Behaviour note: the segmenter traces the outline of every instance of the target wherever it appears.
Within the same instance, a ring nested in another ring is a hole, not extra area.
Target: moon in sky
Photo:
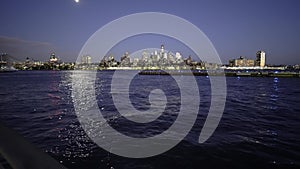
[[[77,3],[79,3],[79,0],[73,0]]]

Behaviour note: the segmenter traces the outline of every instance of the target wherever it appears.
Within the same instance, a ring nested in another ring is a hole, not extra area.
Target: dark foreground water
[[[85,133],[81,127],[74,110],[72,95],[72,72],[66,71],[23,71],[11,73],[0,73],[0,122],[14,129],[33,144],[68,168],[94,168],[125,169],[185,168],[193,169],[204,168],[300,168],[300,78],[277,78],[227,77],[227,96],[224,114],[217,129],[209,140],[202,144],[198,143],[198,138],[210,106],[211,95],[209,77],[195,77],[199,85],[199,92],[201,100],[199,114],[194,126],[188,135],[174,148],[160,155],[148,158],[138,159],[126,158],[109,153],[95,144]],[[176,118],[180,105],[180,92],[170,76],[150,76],[144,75],[136,76],[130,87],[130,98],[133,106],[139,110],[143,110],[149,108],[148,92],[156,87],[165,89],[168,99],[169,118],[161,118],[152,123],[148,123],[149,126],[136,124],[123,119],[113,118],[119,117],[111,99],[110,82],[113,72],[109,71],[98,72],[95,86],[98,104],[105,114],[109,124],[121,133],[133,137],[150,137],[159,134],[168,129]],[[7,167],[7,162],[2,159],[0,164]],[[82,72],[83,77],[89,76],[89,72]]]

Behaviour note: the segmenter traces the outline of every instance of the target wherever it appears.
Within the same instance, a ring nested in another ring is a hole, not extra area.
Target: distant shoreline
[[[300,73],[298,72],[255,72],[222,72],[218,71],[208,72],[204,72],[192,71],[192,74],[191,72],[183,71],[152,71],[154,70],[149,71],[145,70],[147,71],[142,71],[138,74],[143,75],[185,75],[204,76],[217,76],[236,77],[289,77],[298,78],[300,77]]]
[[[34,72],[38,71],[42,72],[53,71],[74,71],[91,72],[95,72],[116,71],[139,71],[138,75],[160,75],[165,76],[163,75],[183,76],[216,76],[237,77],[274,77],[295,78],[299,78],[300,76],[300,71],[276,71],[272,70],[256,71],[238,70],[231,71],[211,70],[207,71],[203,70],[135,70],[117,69],[113,69],[91,70],[85,70],[77,69],[79,70],[74,69],[76,70],[28,70],[6,71],[0,71],[1,75],[3,73],[8,73],[8,74],[16,72],[29,72],[34,71]]]

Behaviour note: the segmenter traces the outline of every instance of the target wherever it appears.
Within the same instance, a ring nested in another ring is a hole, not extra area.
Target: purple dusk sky
[[[73,0],[1,0],[0,23],[0,53],[8,53],[21,61],[28,57],[37,60],[46,61],[52,52],[55,52],[60,59],[67,62],[75,60],[83,45],[92,34],[107,23],[123,16],[140,12],[160,12],[172,14],[178,16],[187,20],[195,25],[204,32],[214,45],[220,56],[223,63],[228,63],[228,60],[234,58],[241,56],[254,59],[256,51],[263,50],[267,53],[267,64],[300,64],[300,9],[300,1],[296,0],[211,0],[204,1],[200,0],[95,0],[80,0],[79,4]],[[167,50],[174,52],[179,51],[185,56],[191,54],[189,50],[175,42],[165,37],[153,36],[154,37],[145,36],[146,41],[140,37],[127,41],[123,41],[124,45],[117,46],[112,52],[115,56],[119,56],[126,51],[132,52],[146,47],[151,48],[159,48],[163,42]],[[156,21],[148,21],[153,23],[154,26]],[[125,42],[134,44],[129,45]]]

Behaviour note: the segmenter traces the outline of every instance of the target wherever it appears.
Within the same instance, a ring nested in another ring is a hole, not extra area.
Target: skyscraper
[[[164,45],[162,43],[161,47],[159,59],[163,59],[165,54],[164,49]]]
[[[91,56],[87,55],[83,55],[85,56],[82,56],[81,61],[82,64],[91,64]]]
[[[164,45],[162,43],[161,48],[161,53],[164,53]]]
[[[264,67],[266,62],[266,55],[264,51],[258,51],[256,54],[256,64],[255,65],[257,66]]]

